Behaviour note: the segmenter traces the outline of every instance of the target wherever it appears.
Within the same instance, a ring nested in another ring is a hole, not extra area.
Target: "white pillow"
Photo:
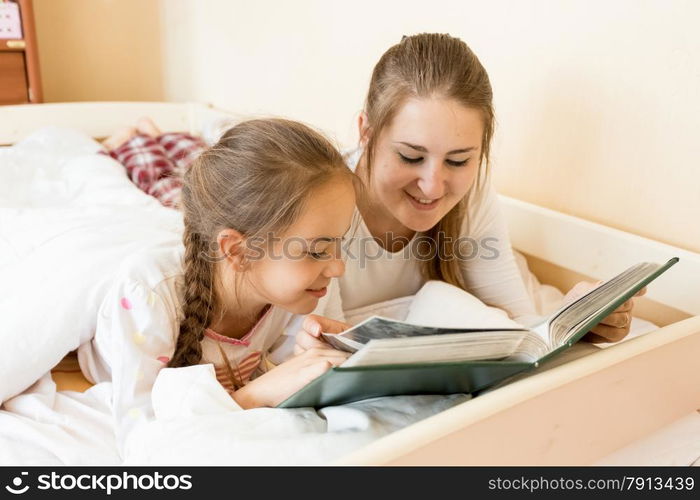
[[[460,288],[442,281],[427,281],[415,296],[405,321],[414,324],[447,328],[521,328],[521,325],[511,320],[503,310],[488,306],[474,296]]]

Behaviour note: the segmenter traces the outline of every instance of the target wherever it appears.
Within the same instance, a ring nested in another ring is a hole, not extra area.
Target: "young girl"
[[[151,390],[158,373],[165,367],[178,368],[213,363],[216,376],[240,409],[275,406],[329,368],[344,361],[346,354],[326,347],[306,352],[276,366],[269,364],[266,356],[295,314],[305,314],[315,310],[332,280],[345,272],[340,253],[342,236],[348,231],[354,206],[354,177],[335,148],[319,134],[298,123],[275,119],[246,121],[227,131],[216,145],[202,153],[186,173],[181,197],[184,216],[184,246],[156,248],[132,257],[121,266],[120,277],[102,305],[93,342],[79,349],[80,366],[94,382],[112,380],[113,390],[112,402],[120,447],[133,426],[152,417]]]
[[[487,304],[503,309],[518,322],[527,323],[536,317],[536,311],[524,285],[511,248],[506,226],[490,181],[489,155],[495,120],[489,76],[477,57],[463,41],[445,34],[426,33],[407,37],[384,53],[373,70],[364,110],[359,119],[360,147],[348,157],[348,164],[364,182],[366,196],[359,197],[356,217],[358,230],[348,249],[347,272],[340,281],[340,298],[343,310],[348,311],[416,293],[427,280],[442,280],[470,292]],[[587,336],[587,340],[611,342],[620,340],[629,332],[632,299],[598,324]],[[347,327],[342,323],[312,318],[305,322],[309,335],[316,337],[320,331],[337,332]],[[595,285],[583,282],[574,287],[567,299],[589,290]],[[318,343],[309,338],[300,348]]]

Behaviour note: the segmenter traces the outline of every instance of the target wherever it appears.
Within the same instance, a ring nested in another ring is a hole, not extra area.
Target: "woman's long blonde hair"
[[[248,238],[263,238],[272,233],[281,234],[298,218],[311,191],[338,176],[346,176],[353,181],[354,174],[346,167],[338,150],[319,133],[300,123],[279,119],[261,119],[242,122],[228,130],[214,146],[202,153],[185,174],[181,205],[184,213],[184,272],[183,313],[175,353],[167,366],[178,367],[199,364],[202,354],[200,342],[214,314],[220,314],[224,307],[216,293],[215,270],[218,232],[224,229],[233,228]]]
[[[465,289],[466,285],[455,247],[460,236],[469,203],[477,203],[482,194],[487,175],[491,141],[494,128],[494,114],[492,100],[492,90],[487,73],[476,56],[462,40],[446,34],[425,33],[406,37],[386,51],[374,68],[364,109],[368,119],[369,131],[365,152],[367,173],[370,179],[375,146],[382,130],[390,123],[407,99],[437,97],[455,100],[467,107],[479,110],[483,116],[484,128],[477,179],[465,198],[444,216],[436,226],[423,233],[424,237],[443,245],[442,252],[437,252],[434,259],[421,261],[421,272],[426,279],[442,280]],[[450,238],[446,242],[442,236]]]

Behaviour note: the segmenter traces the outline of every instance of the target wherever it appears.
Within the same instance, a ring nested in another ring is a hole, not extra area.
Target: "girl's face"
[[[276,235],[273,241],[264,245],[267,255],[251,264],[246,274],[254,292],[262,302],[277,305],[293,313],[306,314],[314,310],[320,298],[326,294],[331,278],[338,277],[344,273],[344,263],[341,256],[342,239],[349,229],[355,205],[355,195],[352,183],[348,178],[339,176],[312,191],[300,217],[283,235]]]
[[[467,193],[474,182],[478,171],[484,127],[482,115],[478,110],[466,107],[454,100],[441,98],[409,99],[400,109],[390,124],[381,131],[375,146],[369,191],[373,207],[379,207],[377,215],[412,231],[425,231],[436,225]],[[364,127],[361,121],[361,135]]]

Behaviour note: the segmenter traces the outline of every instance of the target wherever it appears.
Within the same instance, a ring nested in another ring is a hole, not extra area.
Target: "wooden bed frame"
[[[676,255],[681,262],[651,285],[646,296],[636,301],[635,315],[659,324],[659,330],[602,350],[586,344],[568,359],[560,359],[528,376],[380,439],[340,460],[339,464],[372,465],[571,465],[592,463],[700,408],[700,363],[696,362],[700,349],[700,254],[681,249],[507,197],[501,197],[508,218],[513,246],[525,254],[532,271],[542,282],[566,289],[581,279],[607,279],[634,263],[644,260],[662,262]],[[78,103],[11,106],[0,107],[0,144],[11,145],[41,125],[56,125],[77,128],[99,139],[121,126],[132,124],[141,116],[150,116],[163,130],[186,130],[197,134],[205,122],[214,118],[242,119],[236,116],[197,103]],[[75,361],[68,359],[53,375],[60,387],[83,390],[90,385],[76,370]]]

